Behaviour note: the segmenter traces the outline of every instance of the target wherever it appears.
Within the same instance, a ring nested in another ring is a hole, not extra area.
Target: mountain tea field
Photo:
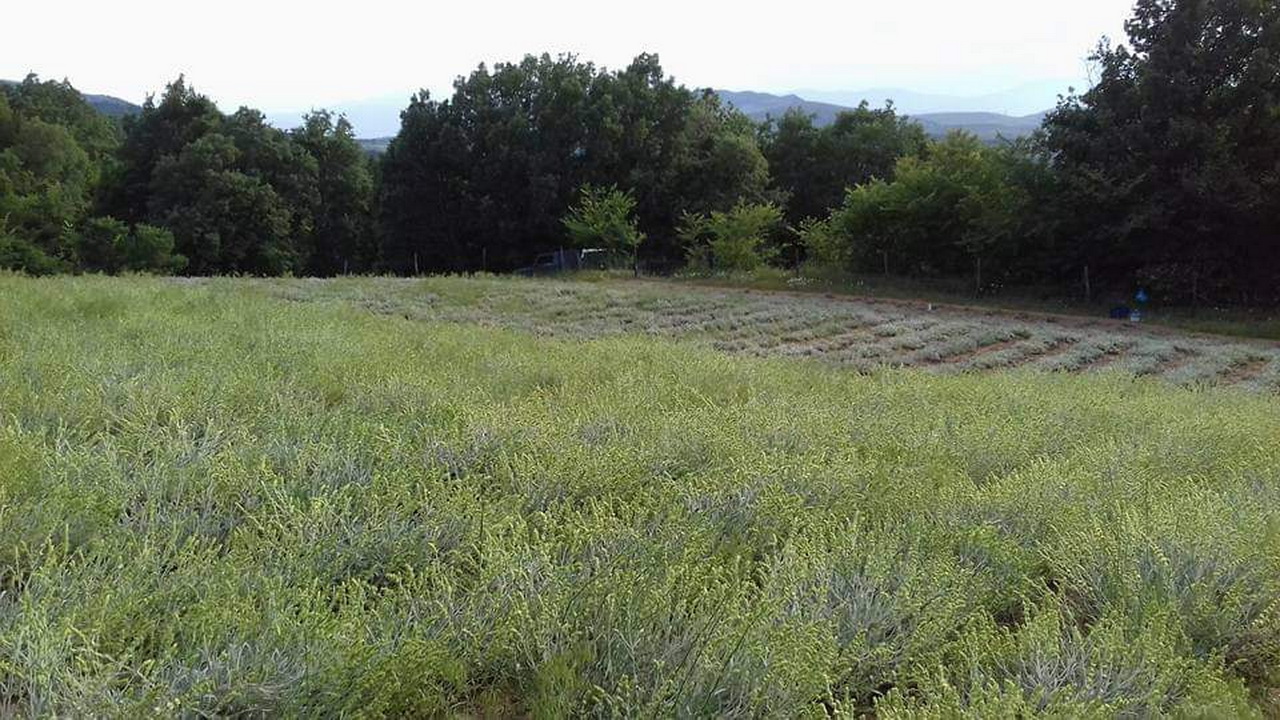
[[[1109,324],[638,283],[593,284],[487,279],[290,281],[0,277],[0,716],[781,717],[1268,717],[1280,713],[1280,417],[1276,347]]]

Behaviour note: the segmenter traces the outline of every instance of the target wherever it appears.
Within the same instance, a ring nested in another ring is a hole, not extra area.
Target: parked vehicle
[[[527,276],[546,275],[575,270],[592,269],[603,270],[608,268],[608,253],[605,249],[593,248],[586,249],[560,249],[550,253],[541,254],[536,257],[532,265],[516,269],[515,274]]]

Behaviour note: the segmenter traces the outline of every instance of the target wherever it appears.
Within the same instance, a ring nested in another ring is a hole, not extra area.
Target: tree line
[[[149,98],[140,112],[117,123],[97,113],[70,84],[29,78],[0,92],[0,266],[36,273],[79,270],[108,272],[145,271],[202,274],[243,273],[265,275],[292,273],[324,275],[373,268],[376,257],[373,208],[374,168],[357,145],[349,122],[324,111],[310,113],[299,127],[284,132],[268,125],[260,112],[245,108],[226,116],[209,99],[195,92],[181,78],[169,85],[159,102]]]
[[[0,91],[0,265],[35,273],[64,271],[301,274],[508,271],[542,253],[569,245],[609,247],[638,267],[724,272],[804,263],[841,272],[972,278],[979,293],[1008,284],[1052,285],[1064,289],[1144,286],[1168,302],[1280,303],[1280,5],[1259,0],[1139,0],[1127,26],[1128,44],[1100,43],[1092,57],[1099,77],[1092,89],[1063,97],[1035,136],[991,145],[960,132],[936,141],[891,106],[854,108],[823,128],[798,111],[757,124],[710,93],[679,86],[649,54],[614,72],[571,56],[537,56],[474,70],[443,100],[417,93],[403,112],[401,130],[379,158],[362,152],[345,118],[314,111],[296,128],[277,130],[252,108],[225,114],[180,78],[119,124],[95,113],[69,84],[29,79]]]

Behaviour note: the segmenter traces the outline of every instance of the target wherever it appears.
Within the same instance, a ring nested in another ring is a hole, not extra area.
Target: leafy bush
[[[66,269],[65,263],[58,259],[49,255],[32,243],[0,228],[0,269],[18,270],[33,275],[45,275],[61,272]]]
[[[798,230],[799,240],[810,261],[822,267],[845,269],[851,265],[852,246],[835,229],[831,220],[811,219],[804,220]]]
[[[774,204],[750,203],[741,200],[729,212],[714,211],[709,214],[685,214],[679,234],[686,245],[689,264],[695,269],[723,272],[752,271],[776,257],[779,250],[774,243],[783,226],[781,210]]]
[[[1024,189],[1010,181],[1006,157],[1013,152],[986,148],[972,135],[955,133],[932,145],[926,158],[907,157],[899,161],[892,183],[878,179],[850,190],[843,206],[832,214],[825,233],[817,238],[828,247],[825,254],[838,260],[847,256],[858,271],[893,269],[913,274],[940,275],[964,274],[982,259],[1007,259],[1015,256],[1024,237],[1023,224],[1030,200]],[[831,237],[831,233],[840,239],[846,247],[842,248]]]
[[[174,253],[174,236],[166,229],[140,224],[131,229],[124,223],[113,218],[91,218],[85,222],[66,244],[72,249],[81,268],[115,274],[124,271],[165,273],[182,269],[186,263],[185,257]]]
[[[139,223],[125,239],[123,244],[119,249],[123,268],[132,271],[148,271],[161,273],[179,271],[186,266],[186,258],[174,252],[175,240],[172,232],[166,229]]]
[[[587,185],[580,190],[580,200],[562,220],[573,244],[580,248],[602,248],[616,254],[635,259],[637,250],[646,237],[639,229],[634,216],[636,201],[631,193],[619,190],[616,186],[602,187]]]

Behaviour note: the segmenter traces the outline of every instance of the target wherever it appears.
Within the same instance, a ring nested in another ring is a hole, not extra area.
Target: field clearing
[[[551,337],[586,339],[629,334],[692,341],[737,355],[812,358],[865,373],[888,367],[921,367],[937,373],[982,372],[1013,369],[1081,373],[1110,369],[1133,376],[1152,376],[1180,385],[1233,386],[1252,391],[1280,391],[1280,343],[1188,333],[1124,322],[939,306],[930,311],[924,303],[865,300],[807,294],[740,291],[661,283],[615,281],[585,282],[483,278],[430,278],[421,280],[382,279],[262,281],[261,286],[270,294],[298,301],[338,301],[408,318],[515,329]]]
[[[1129,332],[1058,342],[1002,329],[954,336],[935,317],[894,308],[826,305],[727,293],[662,298],[642,285],[618,287],[492,280],[184,281],[97,278],[0,278],[0,714],[45,716],[824,717],[873,713],[878,717],[1266,717],[1280,709],[1280,407],[1271,396],[1133,380],[1123,373],[957,372],[976,358],[1126,364],[1197,383],[1181,348],[1201,340]],[[836,357],[904,358],[932,369],[859,373],[783,358],[807,342]]]

